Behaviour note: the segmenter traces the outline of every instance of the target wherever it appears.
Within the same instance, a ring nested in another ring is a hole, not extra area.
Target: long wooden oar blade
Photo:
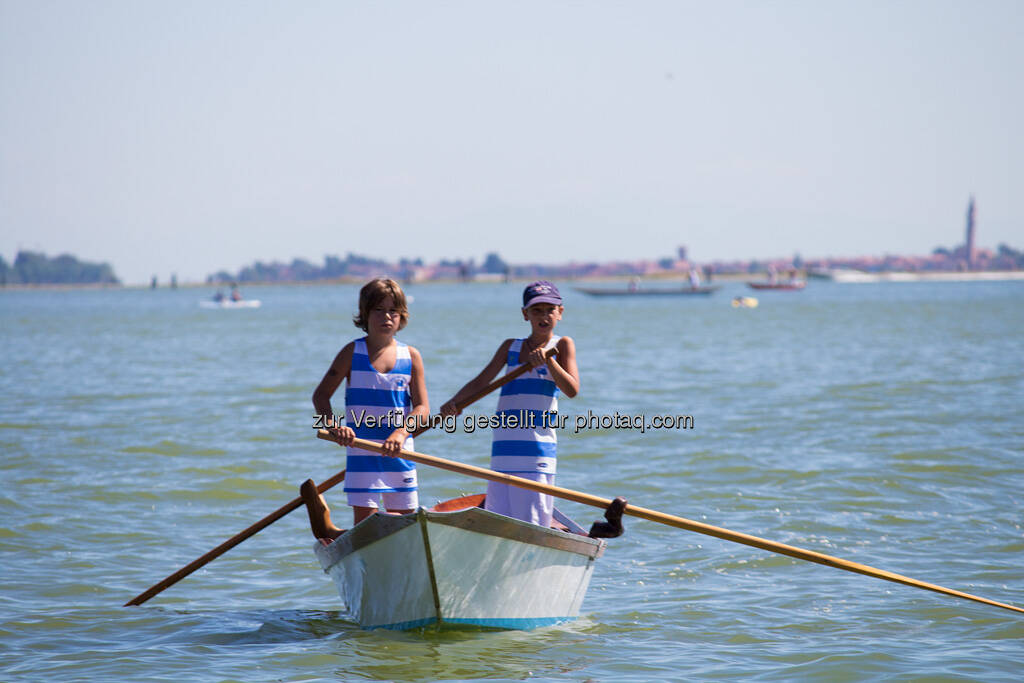
[[[192,562],[175,572],[126,603],[124,606],[140,605],[146,601],[257,533],[304,504],[302,498],[298,497],[288,503]],[[319,493],[323,493],[344,480],[346,470],[342,470],[320,484],[317,488]]]
[[[773,552],[823,565],[1001,608],[1024,614],[1024,608],[984,598],[825,554],[714,526],[629,504],[625,510],[625,514]],[[400,457],[419,463],[459,473],[544,493],[560,498],[604,509],[610,504],[612,500],[565,488],[545,484],[425,454],[403,450]],[[356,438],[356,447],[380,452],[380,445]],[[334,440],[332,435],[321,429],[317,434],[320,439]]]

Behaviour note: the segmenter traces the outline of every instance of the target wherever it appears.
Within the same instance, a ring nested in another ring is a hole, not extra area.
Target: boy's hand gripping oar
[[[299,496],[277,510],[172,574],[123,605],[125,606],[140,605],[193,572],[296,509],[304,504],[303,498]],[[460,411],[476,401],[530,370],[530,365],[524,364],[496,380],[472,396],[456,404]],[[322,494],[345,479],[345,469],[337,473],[317,486],[317,492]],[[413,434],[418,435],[430,429],[433,424],[433,419],[430,424],[420,426]],[[546,357],[550,358],[558,352],[553,348],[546,352]]]
[[[631,504],[626,506],[624,513],[652,521],[777,553],[827,566],[964,599],[1023,613],[1024,608],[991,600],[821,553],[792,546],[640,507]],[[422,464],[543,493],[564,499],[604,509],[610,504],[611,500],[568,489],[541,483],[425,454],[402,450],[399,457]],[[378,444],[356,438],[354,446],[380,452],[381,448]],[[335,437],[325,430],[318,430],[317,437],[333,441]]]

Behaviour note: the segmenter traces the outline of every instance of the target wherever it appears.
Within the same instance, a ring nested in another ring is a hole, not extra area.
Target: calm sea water
[[[533,632],[364,632],[347,620],[333,586],[317,566],[301,509],[138,608],[121,604],[292,498],[305,478],[324,479],[345,466],[341,449],[313,438],[310,393],[340,346],[358,333],[351,323],[356,286],[250,287],[263,306],[255,310],[202,310],[197,303],[208,291],[0,291],[0,680],[288,680],[543,680],[596,681],[709,680],[1020,680],[1024,669],[1024,616],[820,566],[635,519],[599,563],[579,621]],[[567,311],[558,331],[577,340],[583,392],[560,406],[565,414],[693,415],[694,430],[590,430],[561,432],[558,484],[806,548],[1024,606],[1024,287],[1021,283],[813,284],[800,293],[759,293],[758,309],[732,309],[731,296],[752,293],[733,283],[707,299],[591,300],[565,284]],[[516,306],[521,285],[412,285],[412,321],[400,337],[423,351],[434,410],[484,365],[501,339],[527,331]],[[421,436],[416,449],[486,467],[489,435],[459,431]],[[483,489],[483,482],[421,467],[421,494],[425,503]],[[568,503],[560,506],[584,525],[600,516],[595,509]],[[340,490],[327,495],[347,523]],[[496,401],[490,396],[470,410],[488,414]]]

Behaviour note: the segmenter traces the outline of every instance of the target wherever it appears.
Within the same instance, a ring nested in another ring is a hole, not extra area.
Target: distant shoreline
[[[810,282],[832,282],[840,284],[865,284],[889,282],[971,282],[1024,281],[1024,271],[920,272],[872,272],[838,269],[830,271],[811,271],[806,278]],[[174,290],[170,285],[162,285],[154,289],[148,284],[135,284],[47,283],[31,284],[19,283],[0,286],[0,291],[139,290]],[[305,281],[267,281],[238,283],[240,288],[279,286],[362,285],[370,278],[331,278]],[[503,279],[485,278],[461,280],[457,278],[442,278],[404,282],[405,287],[439,284],[503,284]],[[702,279],[701,284],[761,282],[767,281],[763,273],[715,274],[710,281]],[[612,276],[552,278],[558,282],[629,282],[638,276],[617,275]],[[642,282],[677,283],[690,284],[688,278],[666,273],[637,278]],[[193,282],[178,284],[176,288],[186,290],[210,290],[225,289],[223,284]],[[532,278],[510,278],[507,283],[526,283]]]

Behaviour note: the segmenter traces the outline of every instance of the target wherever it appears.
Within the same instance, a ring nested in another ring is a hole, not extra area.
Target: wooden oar
[[[172,574],[129,601],[124,606],[140,605],[151,598],[278,520],[303,505],[303,500],[300,496],[226,541],[207,553]],[[530,366],[524,364],[491,383],[473,395],[456,404],[460,412],[476,401],[530,370]],[[320,495],[345,479],[345,470],[342,470],[318,485],[317,490]],[[432,419],[429,424],[420,425],[412,434],[417,435],[430,429],[434,423]],[[549,358],[557,354],[557,350],[553,347],[544,354]]]
[[[991,600],[825,554],[796,547],[648,509],[629,504],[625,509],[625,514],[738,543],[827,566],[964,599],[1023,613],[1024,608]],[[545,484],[425,454],[402,450],[401,457],[418,463],[535,491],[603,509],[607,508],[612,500],[565,488]],[[380,445],[357,438],[355,446],[369,450],[380,451]],[[317,436],[322,439],[334,441],[334,437],[325,430],[319,430]]]

